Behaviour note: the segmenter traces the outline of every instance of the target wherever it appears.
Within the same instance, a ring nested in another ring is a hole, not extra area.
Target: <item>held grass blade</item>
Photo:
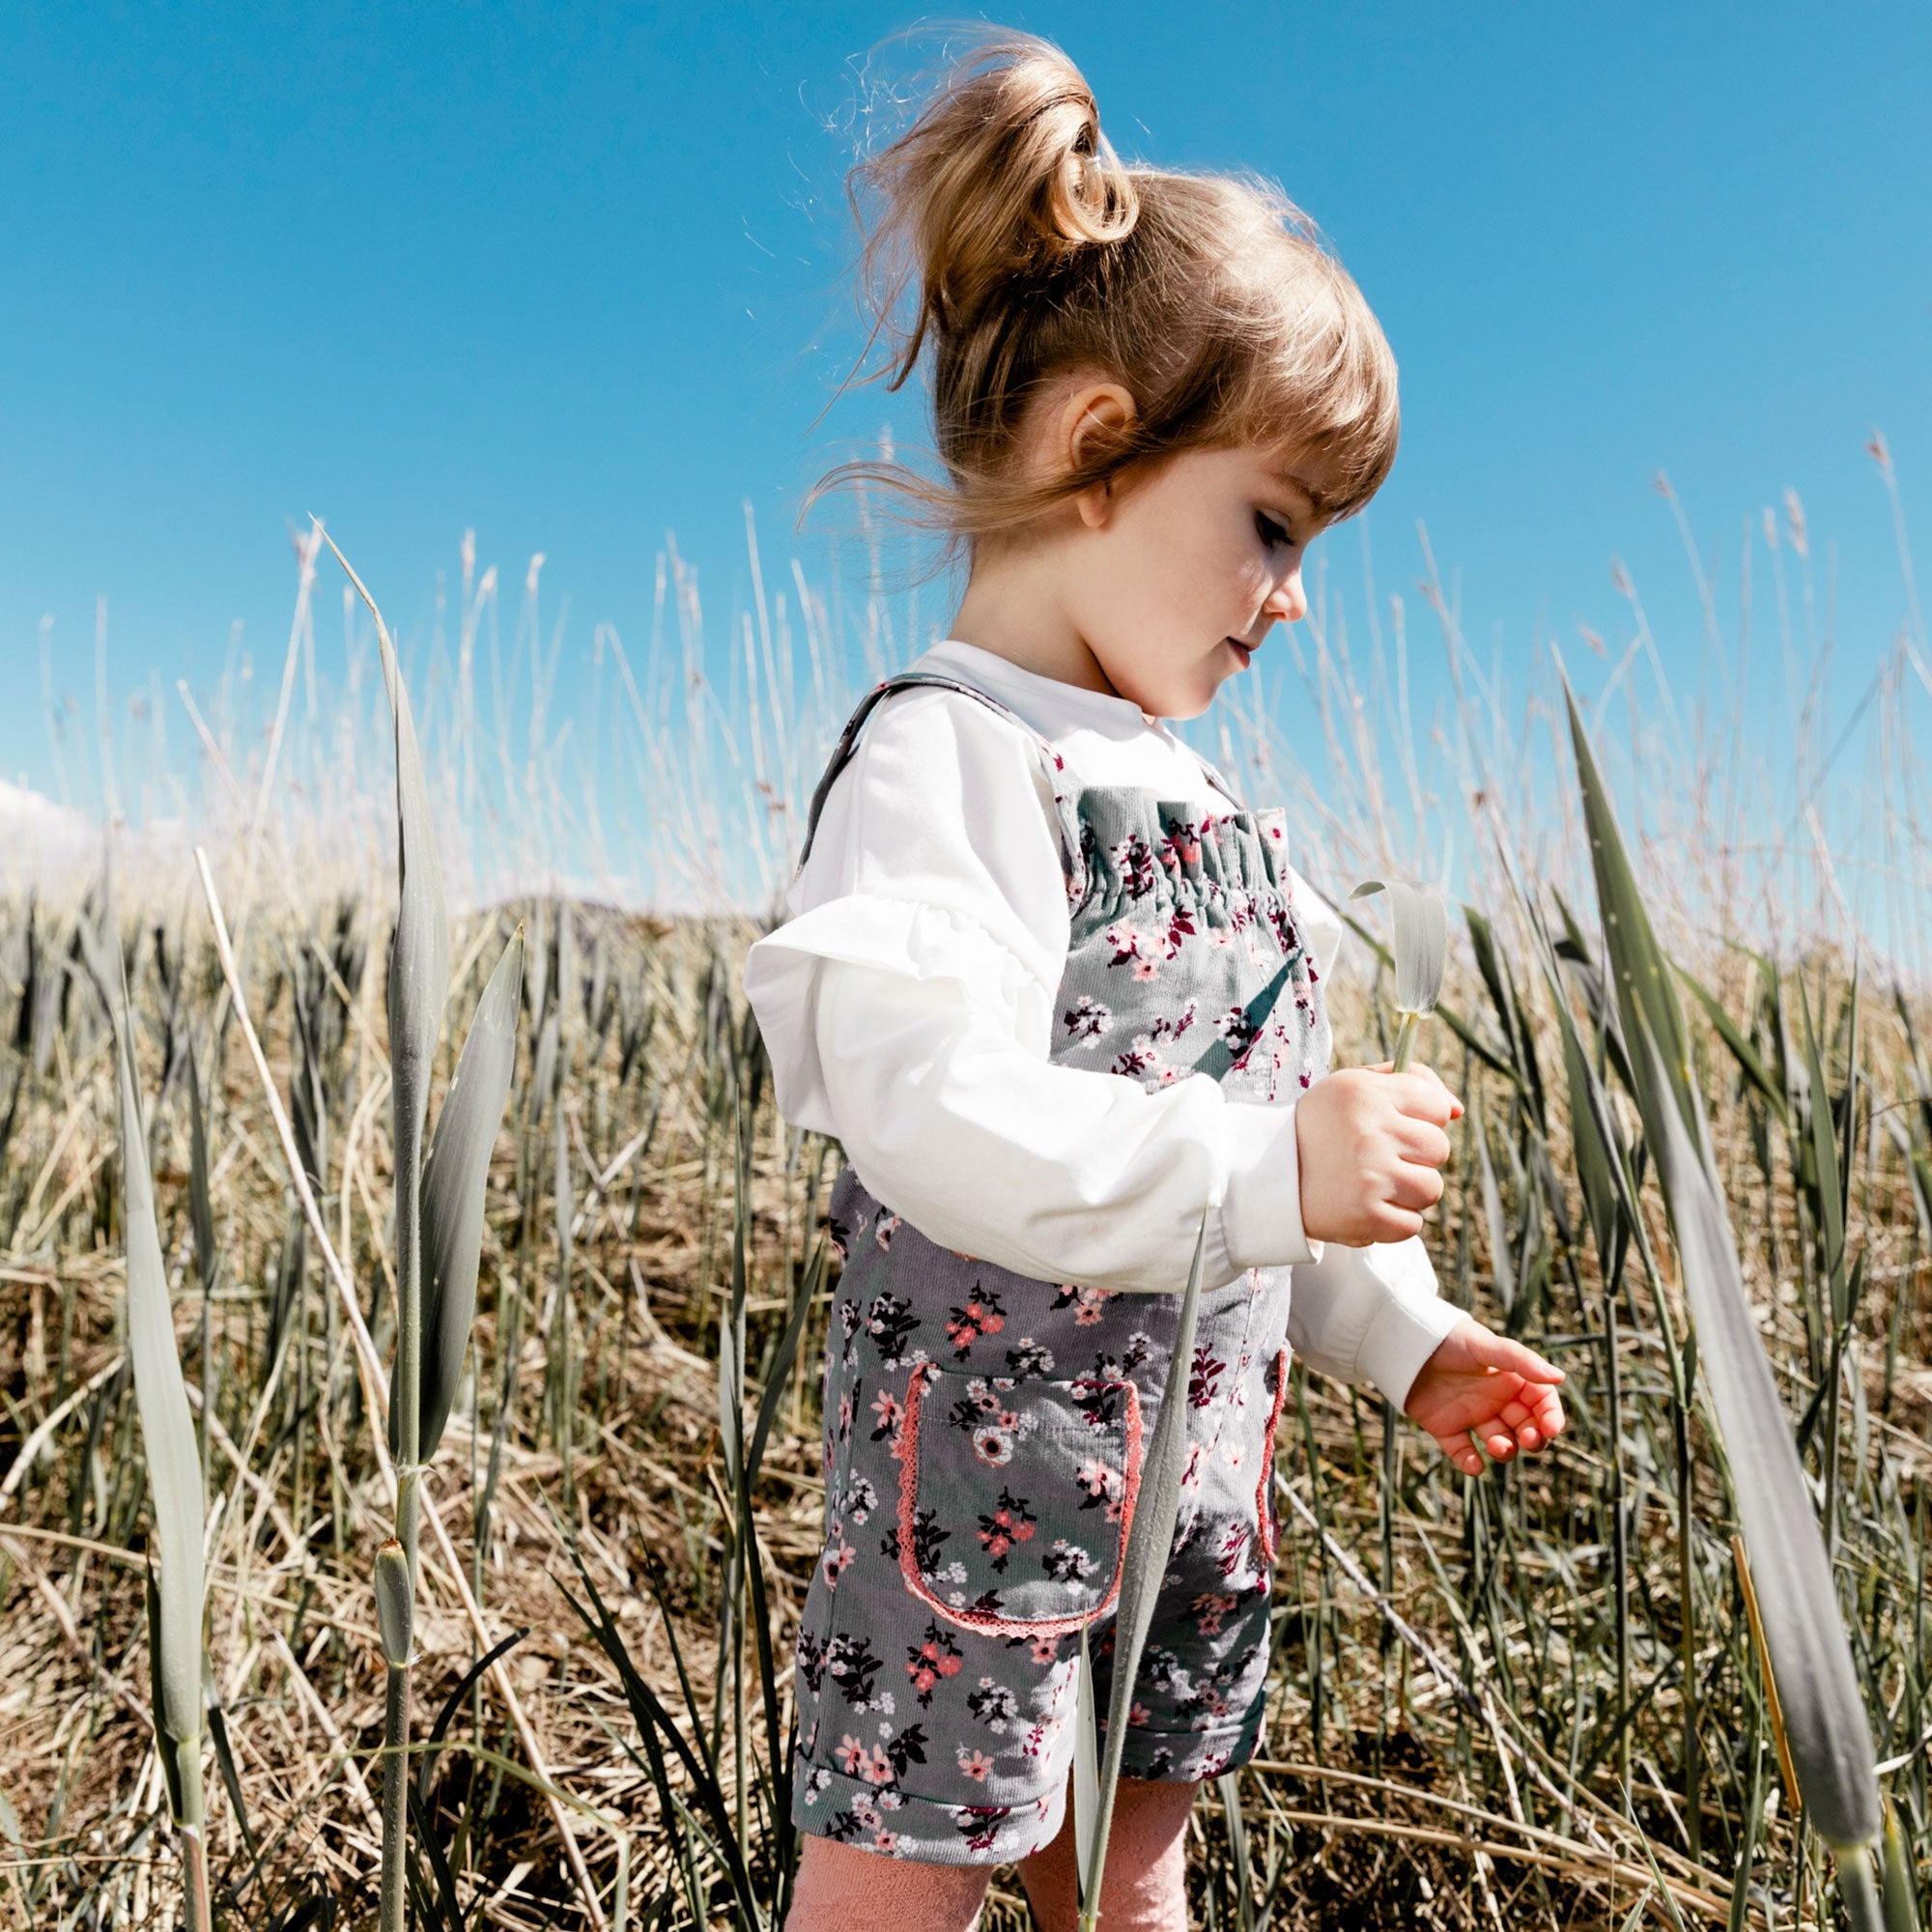
[[[1687,1035],[1669,965],[1649,923],[1582,722],[1566,685],[1574,743],[1612,978],[1635,1073],[1638,1102],[1673,1229],[1716,1416],[1731,1467],[1751,1473],[1735,1487],[1738,1513],[1760,1594],[1767,1650],[1785,1710],[1794,1765],[1810,1823],[1841,1856],[1869,1843],[1881,1829],[1874,1750],[1836,1590],[1787,1414],[1760,1339],[1716,1173],[1700,1097],[1691,1077]],[[1859,1860],[1841,1858],[1841,1870],[1850,1873]]]
[[[1351,899],[1386,892],[1393,912],[1396,1004],[1401,1020],[1393,1060],[1394,1070],[1405,1070],[1409,1063],[1419,1020],[1435,1011],[1446,968],[1446,911],[1441,893],[1432,886],[1406,879],[1366,879],[1350,894]]]
[[[1187,1458],[1187,1383],[1202,1283],[1207,1218],[1204,1212],[1186,1289],[1180,1301],[1168,1387],[1147,1448],[1139,1494],[1129,1525],[1115,1620],[1115,1642],[1107,1734],[1098,1778],[1092,1849],[1081,1874],[1080,1932],[1094,1932],[1099,1918],[1100,1890],[1135,1678],[1172,1548]]]

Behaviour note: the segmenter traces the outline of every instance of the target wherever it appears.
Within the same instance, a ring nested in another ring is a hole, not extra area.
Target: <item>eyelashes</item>
[[[1255,514],[1255,526],[1257,533],[1265,548],[1291,547],[1293,540],[1290,531],[1283,526],[1265,513],[1258,510]]]

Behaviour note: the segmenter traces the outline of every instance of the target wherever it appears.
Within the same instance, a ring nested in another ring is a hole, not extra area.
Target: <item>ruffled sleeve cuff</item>
[[[1038,967],[967,913],[923,901],[852,892],[811,906],[750,947],[742,980],[770,1055],[776,1102],[786,1121],[803,1128],[837,1136],[818,1056],[815,1018],[817,969],[824,960],[884,968],[914,981],[955,980],[1001,1011],[1018,1016],[1023,1033],[1038,1035],[1038,1051],[1044,1055],[1054,988]]]
[[[1404,1410],[1412,1382],[1431,1355],[1462,1319],[1462,1311],[1450,1302],[1434,1293],[1418,1299],[1390,1299],[1376,1316],[1363,1338],[1357,1360],[1361,1372],[1388,1400],[1397,1412]]]

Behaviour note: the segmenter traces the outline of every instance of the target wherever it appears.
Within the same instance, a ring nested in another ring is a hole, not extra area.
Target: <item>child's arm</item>
[[[1057,1065],[1026,1050],[987,1004],[955,980],[916,980],[881,968],[831,961],[819,973],[815,1033],[822,1078],[846,1153],[869,1191],[935,1242],[1037,1278],[1126,1292],[1178,1293],[1186,1282],[1205,1203],[1209,1208],[1203,1282],[1216,1288],[1250,1266],[1313,1261],[1298,1214],[1293,1108],[1231,1104],[1211,1078],[1194,1075],[1153,1092],[1112,1073]]]
[[[1204,1207],[1209,1208],[1207,1281],[1217,1286],[1250,1266],[1312,1259],[1300,1219],[1293,1107],[1232,1103],[1212,1078],[1192,1075],[1152,1093],[1131,1080],[1048,1061],[1068,935],[1066,895],[1050,809],[1043,809],[1037,751],[1017,728],[975,702],[942,692],[899,693],[880,705],[827,798],[810,857],[787,900],[794,917],[752,949],[744,978],[770,1053],[779,1106],[792,1123],[838,1136],[867,1187],[932,1239],[1041,1279],[1174,1293],[1185,1283]]]
[[[1294,1355],[1323,1375],[1351,1385],[1373,1384],[1400,1410],[1425,1363],[1463,1319],[1463,1311],[1440,1297],[1434,1267],[1421,1237],[1359,1247],[1327,1241],[1319,1260],[1294,1269],[1288,1336]]]

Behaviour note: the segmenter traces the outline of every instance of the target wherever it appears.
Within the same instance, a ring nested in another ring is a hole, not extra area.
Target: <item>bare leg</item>
[[[1186,1932],[1185,1827],[1198,1784],[1143,1780],[1122,1776],[1118,1786],[1101,1898],[1101,1921],[1107,1932]],[[1078,1920],[1072,1808],[1069,1801],[1062,1831],[1050,1844],[1021,1862],[1018,1869],[1034,1911],[1045,1932],[1076,1932]]]
[[[784,1932],[969,1932],[976,1922],[991,1871],[989,1866],[943,1866],[897,1858],[809,1834],[803,1838],[801,1861]]]

